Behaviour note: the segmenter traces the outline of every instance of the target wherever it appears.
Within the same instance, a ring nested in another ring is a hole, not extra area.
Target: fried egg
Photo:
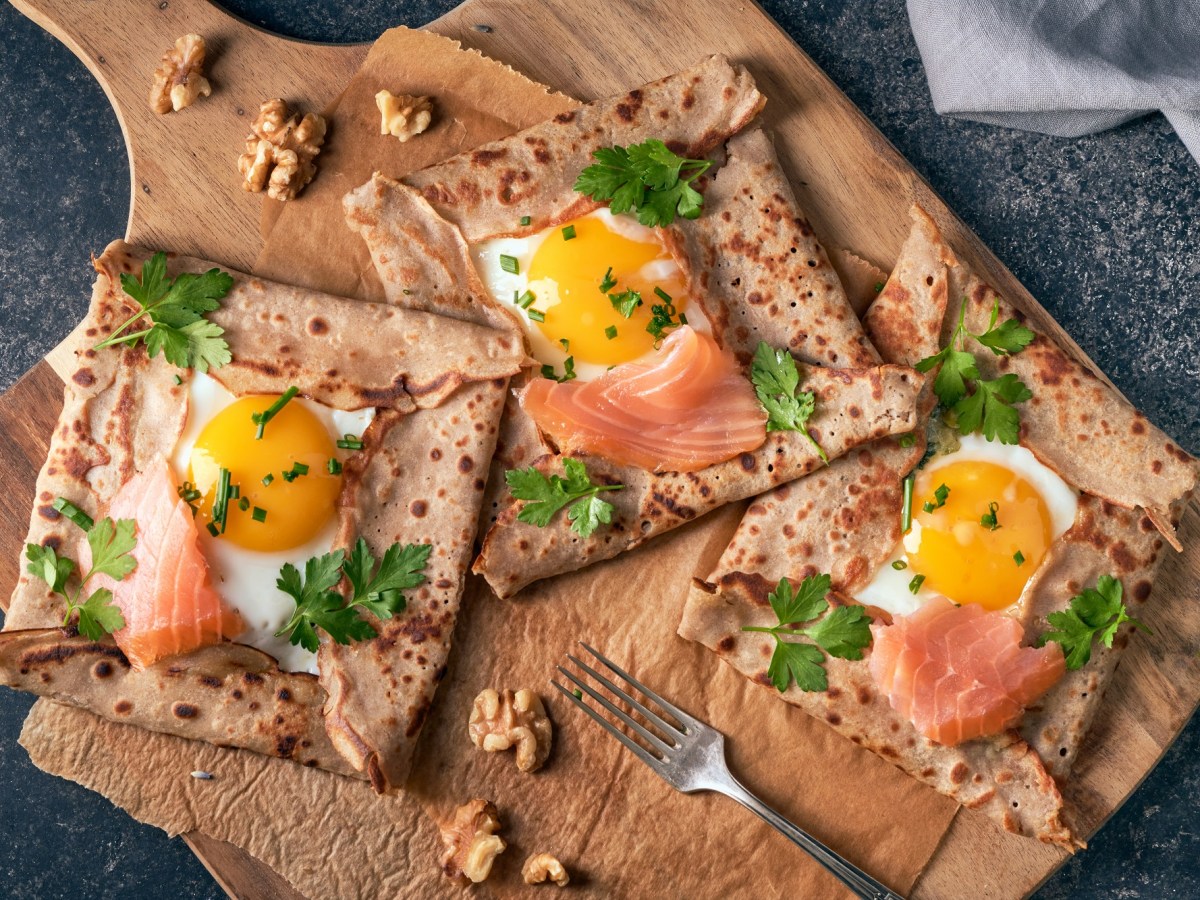
[[[859,601],[897,615],[909,615],[932,597],[940,594],[960,605],[978,604],[989,610],[1015,610],[1026,584],[1054,542],[1074,523],[1079,495],[1024,447],[990,442],[979,435],[961,437],[959,450],[932,458],[916,474],[913,493],[911,528],[865,588],[856,595]]]
[[[335,445],[345,434],[360,437],[373,418],[376,410],[342,411],[299,397],[290,400],[265,426],[260,440],[251,414],[265,410],[280,398],[273,395],[234,396],[209,375],[192,373],[186,425],[172,455],[172,468],[179,483],[190,482],[201,495],[195,502],[202,551],[209,565],[213,585],[228,605],[238,611],[247,627],[238,640],[271,654],[284,670],[316,673],[316,655],[275,635],[295,610],[295,601],[275,586],[281,567],[289,561],[302,570],[307,559],[330,551],[338,528],[337,501],[343,477],[329,472],[329,459],[344,460],[348,453]],[[229,503],[225,531],[215,536],[209,530],[220,468],[227,468],[241,500]],[[297,465],[309,467],[306,474],[285,478]],[[255,518],[255,508],[266,512],[262,522]]]
[[[513,309],[523,324],[534,358],[562,372],[566,357],[573,356],[575,371],[581,380],[591,380],[615,365],[653,357],[656,340],[647,330],[652,318],[652,305],[665,303],[655,289],[659,289],[692,326],[706,332],[711,330],[697,304],[688,304],[685,274],[671,255],[658,230],[639,225],[634,219],[602,209],[525,238],[498,238],[472,246],[472,256],[482,280],[497,301]],[[640,292],[643,303],[626,319],[607,296],[631,289]],[[609,270],[615,285],[604,292],[599,288]]]

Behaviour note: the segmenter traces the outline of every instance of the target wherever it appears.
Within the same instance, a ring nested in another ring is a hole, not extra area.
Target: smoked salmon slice
[[[134,669],[143,669],[161,659],[188,652],[239,634],[244,626],[236,611],[228,610],[209,582],[208,565],[199,548],[197,527],[189,506],[178,496],[176,484],[166,461],[161,457],[141,473],[128,480],[115,494],[106,513],[112,519],[134,519],[137,542],[132,554],[138,562],[134,571],[119,582],[101,574],[93,577],[93,583],[110,590],[125,619],[125,626],[114,633],[114,639]],[[79,551],[84,572],[91,567],[90,549],[85,541]]]
[[[521,405],[564,454],[589,453],[619,464],[629,464],[653,471],[693,472],[758,448],[766,438],[766,413],[758,402],[751,382],[744,376],[732,355],[722,350],[711,336],[682,325],[665,339],[653,366],[637,362],[617,366],[591,382],[558,382],[548,379],[534,379],[520,395]]]
[[[891,625],[872,624],[873,644],[868,664],[875,682],[888,696],[892,707],[929,739],[948,746],[1000,732],[1016,724],[1025,708],[1049,690],[1065,673],[1065,661],[1060,645],[1052,643],[1040,648],[1022,647],[1023,626],[1010,616],[975,605],[957,606],[945,597],[934,597],[911,615],[896,617]]]

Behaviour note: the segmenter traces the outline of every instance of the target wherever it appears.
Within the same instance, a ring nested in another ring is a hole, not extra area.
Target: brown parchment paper
[[[946,831],[957,806],[736,674],[675,632],[691,575],[711,569],[744,510],[738,503],[614,560],[537,585],[512,601],[499,601],[478,578],[469,583],[448,669],[418,747],[407,795],[379,799],[364,785],[283,763],[103,722],[86,713],[39,701],[21,738],[37,765],[99,791],[139,819],[175,833],[196,829],[239,845],[268,864],[309,897],[372,896],[429,897],[454,890],[438,871],[436,830],[428,820],[477,795],[497,803],[509,848],[475,895],[505,897],[526,892],[519,870],[527,855],[555,853],[572,872],[572,894],[595,896],[839,896],[838,884],[792,844],[724,797],[677,794],[549,686],[555,667],[586,640],[685,709],[726,732],[732,770],[748,787],[810,832],[902,893],[909,890]],[[332,111],[331,140],[318,177],[301,199],[279,213],[256,269],[259,274],[351,296],[379,296],[366,251],[342,223],[341,195],[378,169],[394,176],[570,108],[573,102],[443,38],[397,28],[381,37]],[[487,687],[537,690],[556,726],[554,751],[542,772],[518,773],[510,753],[486,754],[470,745],[465,724],[475,694]],[[380,136],[373,96],[379,88],[435,95],[436,126],[407,145]],[[349,846],[360,834],[365,848],[373,847],[386,834],[386,860],[360,863],[367,854]],[[197,787],[186,773],[209,766],[219,777]]]

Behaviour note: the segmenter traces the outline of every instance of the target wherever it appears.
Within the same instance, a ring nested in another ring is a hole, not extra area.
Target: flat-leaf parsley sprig
[[[964,349],[968,337],[973,338],[998,356],[1016,354],[1032,342],[1036,334],[1013,318],[998,325],[999,300],[994,301],[988,328],[978,334],[969,331],[964,324],[968,300],[964,297],[957,326],[947,346],[937,353],[918,362],[914,368],[925,374],[940,365],[934,384],[934,390],[942,407],[953,412],[959,432],[964,436],[981,430],[988,441],[998,439],[1005,444],[1018,444],[1019,415],[1013,404],[1030,399],[1033,395],[1016,374],[1009,373],[992,380],[981,380],[974,354]],[[968,381],[974,382],[974,392],[968,392]]]
[[[99,349],[124,343],[135,343],[144,339],[148,354],[154,358],[160,351],[171,365],[203,372],[229,363],[232,358],[221,327],[205,319],[205,315],[220,308],[220,301],[232,287],[233,278],[215,267],[202,274],[182,273],[172,279],[166,276],[166,253],[160,251],[143,263],[140,279],[126,273],[121,273],[121,283],[125,293],[138,303],[138,311],[93,348]],[[128,330],[143,317],[149,319],[150,327],[132,332]]]
[[[131,553],[136,545],[135,520],[106,518],[96,522],[68,501],[58,497],[54,507],[85,531],[92,559],[91,568],[82,578],[73,592],[66,589],[67,582],[76,571],[76,561],[58,555],[52,547],[30,543],[26,545],[27,571],[47,583],[53,592],[62,595],[67,606],[62,625],[67,626],[76,614],[78,631],[91,640],[97,640],[124,627],[126,623],[120,609],[114,604],[111,590],[99,587],[84,599],[84,588],[95,574],[107,575],[116,581],[122,580],[136,568],[137,562]]]
[[[826,655],[851,660],[862,660],[862,650],[871,644],[870,624],[872,620],[859,605],[838,606],[831,610],[826,598],[831,586],[831,577],[827,574],[806,577],[795,591],[787,578],[782,578],[768,599],[778,620],[777,626],[742,626],[742,632],[759,632],[771,634],[775,641],[775,648],[768,669],[768,677],[780,692],[785,692],[793,679],[801,690],[811,692],[828,690],[828,682],[824,664]],[[806,638],[813,643],[794,642],[788,638]]]
[[[377,562],[363,538],[359,538],[347,559],[342,548],[307,560],[303,575],[290,561],[281,568],[277,587],[296,601],[296,608],[289,620],[276,634],[312,652],[319,650],[318,627],[338,644],[372,639],[378,632],[360,613],[365,609],[382,619],[388,619],[407,608],[403,591],[421,584],[427,579],[423,573],[432,549],[430,545],[393,544]],[[348,602],[335,588],[344,575],[352,588]]]
[[[810,391],[799,391],[800,375],[795,361],[789,352],[772,348],[767,342],[760,342],[751,365],[751,379],[760,403],[768,415],[767,432],[788,430],[800,432],[811,442],[822,460],[828,463],[828,458],[825,452],[807,430],[807,423],[815,409],[815,394]]]
[[[1106,647],[1111,648],[1118,629],[1126,622],[1148,633],[1149,629],[1139,621],[1130,616],[1123,600],[1123,587],[1119,580],[1109,575],[1100,575],[1094,588],[1089,588],[1072,598],[1068,609],[1050,613],[1046,618],[1053,629],[1040,635],[1037,642],[1039,647],[1051,642],[1059,643],[1065,653],[1067,670],[1078,670],[1089,662],[1093,643],[1098,640]]]
[[[622,490],[624,484],[598,485],[591,482],[584,463],[565,456],[562,460],[565,477],[555,474],[547,476],[534,467],[523,469],[509,470],[505,473],[506,481],[514,498],[525,502],[517,516],[518,520],[544,528],[559,510],[571,503],[567,513],[572,530],[584,537],[592,535],[601,524],[612,524],[613,505],[598,496],[600,492]]]
[[[581,170],[573,189],[600,201],[608,201],[611,212],[618,214],[634,211],[640,224],[650,227],[671,225],[677,215],[687,219],[695,219],[700,215],[704,197],[692,187],[692,182],[712,165],[711,161],[686,159],[674,153],[661,140],[651,139],[626,147],[616,146],[596,149],[592,155],[597,162]]]

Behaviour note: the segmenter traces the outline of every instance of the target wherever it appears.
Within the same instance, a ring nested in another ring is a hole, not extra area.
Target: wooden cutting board
[[[470,0],[428,26],[565,93],[585,99],[609,94],[685,66],[707,53],[722,52],[749,66],[770,101],[764,114],[805,210],[824,239],[884,265],[894,259],[908,228],[907,206],[916,199],[935,215],[950,241],[999,288],[1084,361],[1088,358],[811,60],[756,5],[703,0],[658,5],[614,0],[585,14],[569,0],[528,3]],[[70,47],[96,76],[115,107],[129,151],[133,197],[126,239],[152,246],[163,246],[250,270],[272,218],[261,197],[241,191],[234,161],[260,100],[279,95],[307,110],[325,108],[366,56],[367,46],[325,46],[285,40],[250,26],[202,0],[112,0],[82,4],[74,0],[12,0],[15,6]],[[1118,808],[1170,745],[1200,701],[1200,678],[1191,656],[1200,641],[1200,516],[1191,508],[1181,534],[1188,551],[1165,562],[1147,620],[1156,634],[1133,641],[1081,756],[1078,773],[1065,793],[1082,815],[1084,833],[1090,833]],[[0,597],[14,581],[38,469],[61,404],[60,378],[69,363],[52,353],[0,400]],[[961,810],[913,893],[914,897],[1013,897],[1028,894],[1064,861],[1061,851],[1000,833],[986,818]],[[210,74],[218,93],[181,114],[193,118],[187,129],[172,128],[147,108],[148,83],[160,53],[188,30],[204,34],[210,46]],[[184,838],[227,892],[241,898],[297,898],[281,877],[235,847],[194,832]]]

